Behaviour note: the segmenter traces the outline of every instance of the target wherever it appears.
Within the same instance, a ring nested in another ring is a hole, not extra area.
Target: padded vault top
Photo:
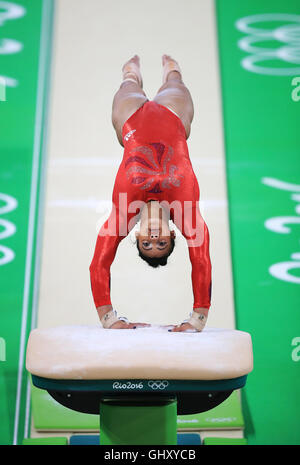
[[[36,329],[31,332],[27,347],[26,368],[31,374],[46,378],[55,379],[101,380],[106,379],[156,379],[191,380],[215,380],[236,378],[250,373],[253,368],[252,343],[250,334],[242,331],[212,328],[205,328],[202,333],[169,332],[158,327],[142,328],[131,330],[104,329],[99,326],[63,326],[45,329]]]

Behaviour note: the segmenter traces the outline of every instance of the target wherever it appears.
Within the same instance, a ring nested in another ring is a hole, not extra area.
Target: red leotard
[[[153,101],[148,101],[137,110],[124,124],[122,133],[124,148],[124,155],[117,174],[112,195],[113,208],[109,218],[103,225],[98,235],[93,259],[90,266],[91,286],[96,307],[111,304],[110,293],[110,267],[115,257],[118,246],[138,221],[141,208],[148,200],[156,200],[161,202],[163,206],[169,206],[170,218],[178,228],[187,240],[192,270],[191,274],[194,298],[193,308],[209,308],[211,295],[211,265],[209,253],[209,232],[199,210],[199,186],[190,161],[186,139],[185,129],[179,117],[165,107]]]

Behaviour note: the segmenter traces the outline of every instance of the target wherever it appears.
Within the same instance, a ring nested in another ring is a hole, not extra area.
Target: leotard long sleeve
[[[184,126],[178,116],[165,107],[152,101],[148,101],[125,122],[122,130],[124,149],[124,154],[116,176],[112,197],[112,203],[113,207],[110,215],[101,228],[98,235],[93,258],[90,267],[91,287],[96,308],[111,304],[110,291],[110,269],[115,257],[119,244],[129,233],[139,219],[140,212],[145,203],[151,200],[156,200],[169,209],[170,218],[178,228],[187,241],[192,271],[191,276],[194,299],[193,308],[210,308],[211,300],[211,264],[209,252],[209,232],[206,224],[201,215],[199,207],[199,186],[189,156]]]

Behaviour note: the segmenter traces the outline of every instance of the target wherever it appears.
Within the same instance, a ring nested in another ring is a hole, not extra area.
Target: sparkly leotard
[[[188,242],[188,248],[192,269],[191,275],[194,299],[193,308],[210,308],[211,294],[211,265],[209,253],[209,232],[199,210],[199,186],[189,157],[185,129],[179,117],[167,108],[153,101],[148,101],[137,110],[124,124],[122,133],[124,148],[124,155],[116,176],[112,197],[113,207],[110,216],[100,229],[97,239],[93,258],[90,267],[91,286],[94,300],[96,307],[111,304],[110,293],[110,268],[116,254],[118,246],[138,221],[141,209],[149,200],[157,200],[168,209],[171,219],[181,232]]]

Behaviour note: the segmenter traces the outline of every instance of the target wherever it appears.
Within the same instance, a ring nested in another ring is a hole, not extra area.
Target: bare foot
[[[123,80],[128,79],[132,79],[136,80],[138,84],[142,87],[143,87],[143,83],[141,74],[140,69],[140,59],[138,55],[134,55],[132,58],[125,63],[122,69],[123,76]]]
[[[178,79],[179,76],[180,80],[182,78],[181,74],[181,70],[177,61],[172,58],[171,56],[165,54],[162,56],[163,72],[163,80],[164,84],[169,78],[173,78]]]
[[[125,63],[122,70],[124,70],[125,67],[130,64],[133,63],[137,66],[140,67],[140,59],[138,55],[135,55]]]
[[[168,62],[170,61],[175,62],[175,60],[169,55],[164,54],[162,57],[162,62],[163,66]]]

